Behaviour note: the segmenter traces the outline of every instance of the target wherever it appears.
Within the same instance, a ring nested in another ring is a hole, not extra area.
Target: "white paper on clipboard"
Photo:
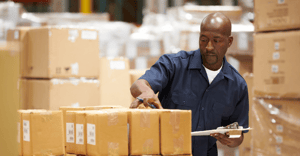
[[[210,134],[217,133],[225,134],[226,132],[233,131],[237,131],[235,130],[241,131],[252,130],[252,128],[248,127],[249,128],[244,128],[240,127],[239,129],[229,129],[219,128],[212,130],[199,131],[191,132],[191,135],[194,136],[209,136]]]

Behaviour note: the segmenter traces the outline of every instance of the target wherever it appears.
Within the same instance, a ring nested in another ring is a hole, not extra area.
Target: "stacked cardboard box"
[[[191,111],[179,110],[155,110],[123,109],[102,109],[100,110],[76,111],[66,111],[65,119],[66,131],[66,153],[71,154],[96,155],[165,155],[191,155]]]
[[[20,84],[21,92],[21,108],[27,109],[30,108],[41,108],[45,109],[58,110],[59,106],[68,105],[72,105],[76,106],[81,105],[99,105],[99,81],[91,78],[98,78],[99,66],[98,51],[99,53],[98,36],[97,31],[90,29],[82,29],[62,27],[27,28],[25,27],[9,31],[7,36],[8,46],[11,51],[14,52],[20,53],[20,62],[19,60],[20,69],[19,78],[22,79]]]
[[[19,144],[19,155],[29,156],[34,155],[61,155],[65,154],[64,144],[63,137],[64,136],[63,129],[63,119],[62,121],[63,116],[61,111],[34,110],[19,110],[19,125],[20,123],[18,136]]]
[[[252,106],[253,113],[252,118],[252,125],[255,130],[251,132],[252,136],[251,141],[251,155],[298,155],[299,148],[293,144],[299,144],[299,140],[298,136],[295,132],[295,128],[299,128],[299,124],[295,121],[299,120],[299,115],[295,111],[299,106],[300,91],[298,87],[299,71],[297,67],[299,54],[298,52],[300,40],[300,26],[300,21],[297,15],[299,11],[296,6],[300,6],[300,1],[284,0],[273,1],[271,0],[256,0],[254,9],[256,14],[255,19],[254,52],[254,68],[253,66],[254,74],[253,87],[255,99]],[[267,31],[274,31],[272,32],[265,32]]]

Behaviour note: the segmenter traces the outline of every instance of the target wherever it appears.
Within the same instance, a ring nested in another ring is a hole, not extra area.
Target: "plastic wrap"
[[[253,101],[252,108],[253,114],[251,117],[251,122],[253,127],[253,131],[251,131],[252,138],[251,139],[251,155],[255,156],[259,155],[260,156],[279,155],[284,156],[294,156],[299,155],[300,147],[299,148],[300,138],[299,132],[300,126],[300,115],[299,111],[300,107],[300,99],[272,99],[255,98]]]

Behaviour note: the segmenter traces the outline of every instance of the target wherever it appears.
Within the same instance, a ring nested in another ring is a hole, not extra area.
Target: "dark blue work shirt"
[[[162,55],[159,59],[140,79],[144,79],[147,80],[155,93],[159,92],[158,96],[163,108],[172,109],[181,109],[192,110],[192,131],[198,131],[214,129],[220,126],[225,126],[234,122],[237,122],[246,129],[248,126],[248,114],[249,108],[247,84],[240,74],[227,62],[225,56],[223,60],[223,67],[210,85],[208,79],[205,69],[202,64],[200,49],[191,52],[181,51],[176,54],[168,54]],[[194,156],[203,156],[210,155],[217,155],[216,140],[215,138],[208,136],[198,136],[192,138],[192,150]]]

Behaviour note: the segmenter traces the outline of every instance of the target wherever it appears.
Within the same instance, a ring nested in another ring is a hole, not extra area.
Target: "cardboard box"
[[[41,109],[54,110],[58,110],[60,106],[71,106],[75,107],[84,106],[93,106],[99,105],[99,81],[93,79],[89,80],[77,79],[55,79],[47,80],[25,79],[21,79],[21,104],[31,109]]]
[[[254,62],[253,72],[255,76],[254,81],[255,86],[254,91],[257,96],[265,96],[284,97],[295,98],[300,97],[300,85],[299,81],[300,77],[300,68],[296,68],[299,66],[299,60],[300,54],[297,49],[300,49],[300,31],[288,31],[284,32],[260,33],[254,34],[254,47],[255,51],[253,60]]]
[[[100,106],[89,106],[85,107],[85,110],[95,110],[110,109],[125,109],[125,108],[121,106],[119,106],[115,105],[117,106],[110,105],[112,106],[108,105],[106,106],[104,105]]]
[[[129,67],[129,63],[128,59],[124,58],[100,58],[100,73],[99,77],[100,85],[100,105],[107,105],[105,106],[112,105],[119,105],[127,108],[129,107],[131,103],[130,82]]]
[[[253,127],[252,136],[252,151],[253,155],[298,155],[300,149],[298,145],[300,140],[299,133],[300,126],[299,125],[300,113],[299,115],[300,103],[300,99],[268,99],[256,98],[253,102],[252,108],[254,115],[252,122]]]
[[[40,155],[63,155],[65,152],[64,147],[63,132],[63,128],[62,111],[28,111],[22,112],[23,132],[23,156]]]
[[[17,53],[20,57],[18,61],[19,67],[20,69],[18,70],[20,74],[20,75],[17,76],[21,77],[22,73],[25,69],[25,67],[27,63],[27,59],[26,59],[28,52],[28,31],[32,28],[28,27],[18,27],[15,29],[11,29],[7,31],[7,47],[11,54],[12,55],[16,55]]]
[[[18,119],[19,119],[17,123],[18,132],[17,134],[18,150],[18,155],[21,156],[23,155],[23,141],[22,143],[23,137],[23,126],[22,117],[22,113],[19,109],[18,112]]]
[[[150,56],[146,56],[148,57],[142,56],[140,57],[135,57],[137,58],[130,59],[130,69],[142,70],[149,69],[157,62],[160,57],[161,56],[154,56],[156,57]]]
[[[87,143],[86,136],[87,136],[86,129],[86,112],[84,111],[77,111],[76,114],[76,124],[75,128],[76,134],[75,133],[76,143],[76,150],[75,154],[79,154],[86,155],[87,151],[86,147]]]
[[[128,156],[128,138],[127,115],[127,111],[123,110],[102,110],[95,112],[87,113],[86,119],[87,127],[87,155],[115,155]]]
[[[56,78],[79,77],[97,78],[99,73],[99,62],[98,58],[99,54],[99,39],[97,31],[92,29],[81,29],[57,27],[44,27],[40,28],[30,29],[28,32],[28,50],[25,59],[26,64],[24,68],[22,68],[22,77],[31,78]]]
[[[154,35],[150,34],[142,33],[133,33],[128,40],[127,44],[126,45],[126,57],[132,59],[132,58],[144,56],[144,57],[151,56],[159,56],[163,54],[164,54],[164,52],[163,41]]]
[[[300,6],[300,1],[296,0],[255,0],[254,3],[254,11],[255,17],[254,21],[255,29],[256,32],[266,31],[283,30],[300,28],[300,20],[298,15],[300,14],[300,10],[295,6]]]
[[[249,74],[244,74],[243,76],[247,84],[248,88],[249,106],[249,127],[253,128],[252,123],[252,121],[254,117],[253,114],[252,108],[253,98],[253,89],[252,91],[253,85],[253,74],[251,73],[247,73]],[[238,148],[239,148],[239,153],[243,153],[245,156],[250,154],[251,145],[252,137],[251,135],[253,130],[249,131],[247,132],[249,133],[244,133],[244,139],[242,143]],[[241,156],[243,155],[241,154],[240,154]]]
[[[76,134],[76,127],[75,129],[76,123],[76,112],[74,111],[67,111],[65,115],[65,119],[64,126],[65,127],[64,131],[65,135],[65,143],[66,148],[65,146],[66,153],[76,153]]]
[[[129,115],[129,124],[130,128],[129,137],[129,153],[132,155],[143,155],[160,154],[159,133],[159,116],[158,111],[144,110],[131,110],[128,115]]]
[[[192,153],[191,140],[191,127],[192,129],[191,120],[191,111],[177,110],[164,110],[166,111],[161,111],[159,112],[160,118],[160,137],[161,147],[160,147],[162,156],[163,155],[171,155],[186,154],[190,154]]]
[[[66,127],[67,111],[81,111],[85,110],[85,107],[78,107],[66,106],[62,106],[58,109],[62,111],[63,115],[64,136],[65,145],[67,146],[67,137],[69,137],[65,134],[67,133]],[[66,153],[71,152],[69,153],[73,152],[73,150],[72,145],[71,146],[71,147],[67,149],[66,147]],[[72,117],[69,116],[68,119],[68,121],[72,121]],[[75,123],[76,119],[74,122],[74,130],[75,132]],[[74,141],[75,139],[75,135],[76,133],[74,132]],[[69,135],[70,138],[73,135]],[[71,145],[72,143],[70,140],[70,143]]]
[[[146,70],[145,69],[143,70],[139,70],[131,69],[130,71],[129,69],[129,72],[131,80],[130,86],[131,85],[143,75],[145,74]]]

